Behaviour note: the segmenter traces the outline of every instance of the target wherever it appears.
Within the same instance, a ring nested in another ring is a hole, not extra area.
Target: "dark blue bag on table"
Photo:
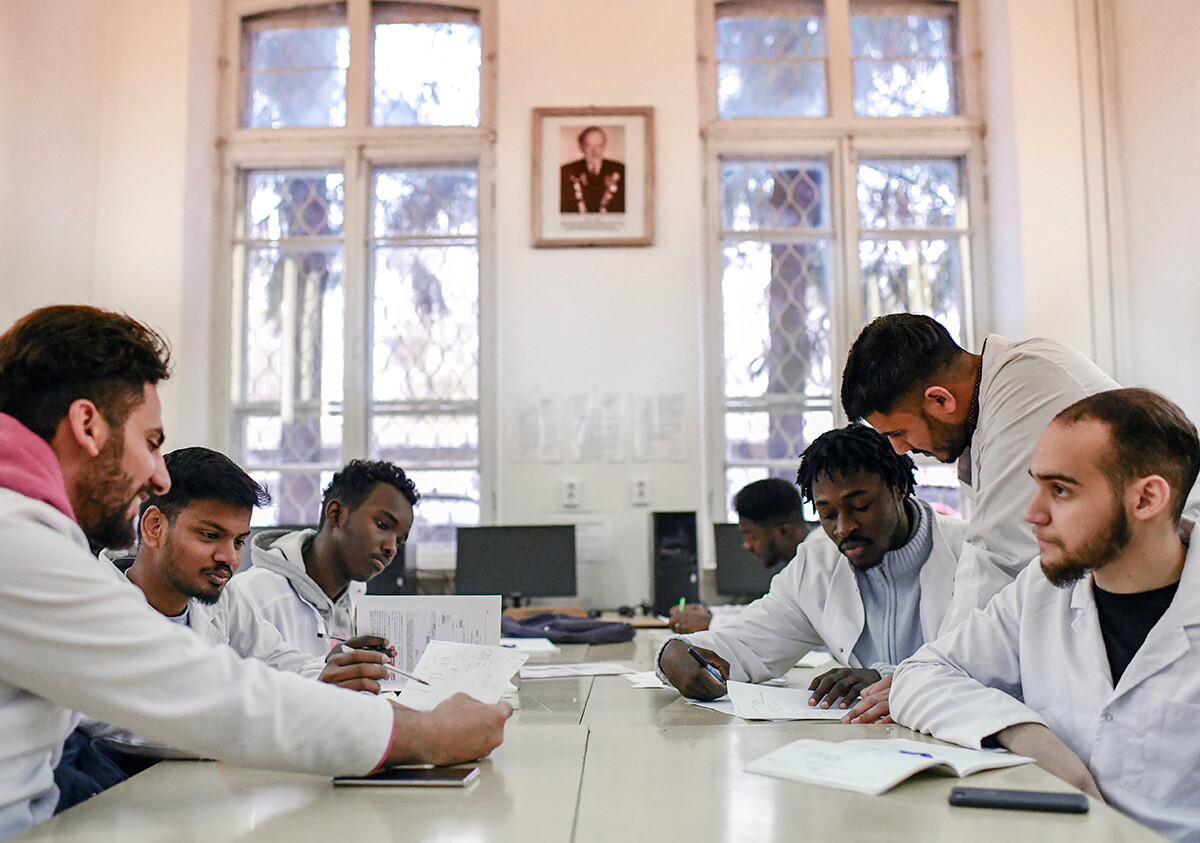
[[[635,633],[634,627],[628,623],[578,617],[564,614],[543,613],[519,620],[502,615],[502,635],[506,637],[535,638],[545,638],[554,643],[573,644],[577,643],[592,644],[618,643],[633,640]]]

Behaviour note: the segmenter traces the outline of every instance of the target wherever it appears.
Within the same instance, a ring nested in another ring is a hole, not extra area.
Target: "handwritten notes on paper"
[[[484,703],[498,702],[508,685],[508,681],[527,659],[529,655],[498,646],[486,646],[431,640],[412,673],[428,682],[426,686],[409,680],[397,697],[399,703],[421,711],[428,711],[455,693],[463,692]]]
[[[727,685],[728,695],[733,705],[733,713],[745,719],[756,720],[823,720],[840,721],[847,711],[834,708],[824,709],[808,704],[813,692],[806,689],[768,686],[730,681]]]

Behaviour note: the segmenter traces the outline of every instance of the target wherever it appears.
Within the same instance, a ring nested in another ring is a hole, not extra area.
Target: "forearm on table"
[[[1033,758],[1039,767],[1080,790],[1097,798],[1102,798],[1094,779],[1082,760],[1046,726],[1039,723],[1026,722],[1012,725],[998,732],[995,736],[1000,745],[1016,754]]]

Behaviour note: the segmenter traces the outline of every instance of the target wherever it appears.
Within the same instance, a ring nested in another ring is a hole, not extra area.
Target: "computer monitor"
[[[499,594],[516,606],[529,597],[570,597],[576,595],[576,550],[574,525],[544,525],[540,526],[514,526],[458,527],[457,532],[455,591],[461,595]]]
[[[755,599],[765,594],[769,590],[771,579],[791,560],[785,560],[769,567],[745,549],[740,531],[737,524],[714,524],[717,594],[724,596],[733,596]]]

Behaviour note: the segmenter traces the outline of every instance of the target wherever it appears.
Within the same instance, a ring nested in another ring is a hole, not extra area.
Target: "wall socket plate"
[[[581,503],[581,483],[579,479],[567,477],[562,479],[560,486],[560,503],[565,508],[578,508]]]
[[[634,477],[631,482],[631,501],[634,506],[649,506],[651,502],[651,495],[650,482],[649,478],[643,477]]]

